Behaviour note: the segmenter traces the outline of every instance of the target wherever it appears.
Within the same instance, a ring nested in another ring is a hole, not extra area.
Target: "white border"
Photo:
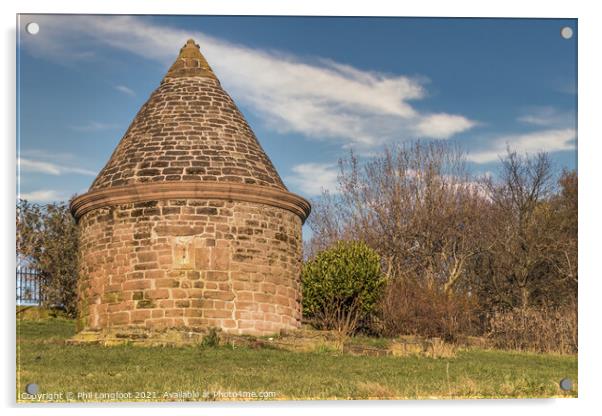
[[[95,4],[79,0],[22,0],[17,3],[1,2],[4,39],[2,43],[2,77],[4,96],[0,103],[4,133],[2,143],[3,172],[1,184],[5,200],[0,206],[5,233],[0,251],[4,265],[3,288],[4,300],[2,310],[5,333],[1,345],[4,361],[0,390],[9,414],[71,415],[86,412],[90,414],[104,414],[107,410],[97,406],[83,408],[52,405],[14,408],[15,361],[14,322],[14,213],[15,183],[15,13],[74,13],[153,14],[322,15],[377,16],[516,17],[552,17],[579,18],[579,98],[580,254],[579,263],[581,275],[579,306],[580,314],[579,399],[553,400],[504,400],[400,402],[304,402],[188,405],[177,409],[167,409],[178,405],[151,405],[137,411],[150,415],[175,411],[182,415],[203,413],[228,414],[233,411],[259,415],[288,413],[296,415],[339,412],[362,414],[374,408],[380,413],[395,414],[402,412],[439,413],[468,415],[472,414],[505,415],[518,412],[543,412],[547,415],[574,413],[586,413],[600,405],[602,375],[600,365],[600,297],[602,290],[600,267],[596,260],[601,229],[597,203],[600,186],[600,161],[602,137],[599,125],[601,106],[600,75],[602,71],[599,44],[602,34],[600,16],[593,1],[563,1],[529,2],[522,0],[508,0],[497,2],[462,0],[424,0],[397,3],[384,0],[357,1],[293,0],[289,1],[265,0],[193,1],[187,0],[148,0],[144,1],[106,0]]]

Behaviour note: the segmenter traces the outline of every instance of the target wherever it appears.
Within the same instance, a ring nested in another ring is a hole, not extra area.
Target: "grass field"
[[[126,401],[149,400],[153,401],[258,399],[279,400],[314,399],[376,399],[577,397],[577,357],[471,349],[459,352],[455,358],[437,359],[416,356],[404,357],[384,357],[354,356],[327,350],[309,353],[291,352],[267,348],[256,349],[226,347],[161,347],[77,345],[65,345],[65,340],[74,334],[74,322],[65,319],[49,318],[41,320],[20,320],[17,324],[17,401],[24,402],[53,399],[59,401]],[[32,400],[21,395],[27,383],[37,383],[40,394],[55,394]],[[572,378],[574,385],[572,392],[562,392],[557,383],[564,377]]]

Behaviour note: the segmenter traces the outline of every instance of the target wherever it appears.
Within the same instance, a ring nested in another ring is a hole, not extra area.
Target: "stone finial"
[[[213,79],[217,81],[217,78],[205,58],[200,51],[199,45],[192,39],[188,39],[185,45],[180,50],[180,52],[177,58],[165,76],[164,80],[181,77],[205,77]]]

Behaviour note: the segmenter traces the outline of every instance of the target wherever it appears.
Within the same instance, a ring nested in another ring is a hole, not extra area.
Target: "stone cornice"
[[[296,214],[304,222],[311,210],[309,202],[298,195],[276,188],[247,184],[216,182],[181,181],[177,182],[161,182],[136,184],[126,186],[105,188],[91,191],[76,198],[70,204],[71,211],[76,220],[86,213],[95,209],[122,204],[155,200],[182,199],[214,199],[256,203],[284,209]]]

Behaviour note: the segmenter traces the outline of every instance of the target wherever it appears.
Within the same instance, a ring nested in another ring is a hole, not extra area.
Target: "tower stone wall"
[[[215,327],[230,333],[264,335],[299,327],[301,318],[300,266],[302,254],[301,227],[311,208],[304,199],[287,191],[274,167],[234,102],[223,89],[195,43],[189,40],[158,88],[140,110],[111,157],[86,194],[75,199],[70,206],[80,227],[79,328],[84,331],[145,330],[151,333],[164,330],[203,331]]]

